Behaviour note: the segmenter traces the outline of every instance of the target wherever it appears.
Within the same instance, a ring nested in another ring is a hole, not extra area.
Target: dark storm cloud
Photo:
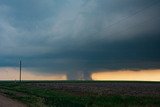
[[[0,3],[0,58],[0,66],[17,66],[16,62],[20,59],[22,59],[26,68],[33,68],[43,72],[67,72],[71,74],[75,71],[86,72],[86,74],[91,71],[106,69],[155,69],[160,68],[160,18],[160,5],[159,0],[123,0],[119,1],[107,0],[39,0],[23,0],[19,1],[15,0],[1,0]]]

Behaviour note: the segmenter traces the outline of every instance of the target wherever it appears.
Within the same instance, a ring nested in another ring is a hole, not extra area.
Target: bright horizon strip
[[[37,73],[36,71],[36,73],[29,71],[23,69],[22,72],[22,80],[67,80],[67,75],[65,74],[56,74],[52,73],[46,74],[48,73]],[[4,68],[0,68],[0,80],[19,80],[19,68],[15,68],[5,67]]]
[[[91,75],[92,80],[117,80],[124,81],[122,80],[134,81],[160,81],[160,69],[156,69],[154,70],[138,70],[140,71],[127,70],[109,71],[101,71],[93,72]],[[48,74],[36,72],[36,73],[31,71],[23,70],[22,75],[22,80],[67,80],[67,75],[65,74],[50,73]],[[0,67],[0,80],[19,80],[19,68],[2,67],[1,69]]]
[[[92,80],[115,80],[126,81],[124,80],[129,81],[160,81],[160,69],[156,69],[154,70],[138,70],[140,71],[127,70],[111,71],[101,71],[93,72],[91,75]]]

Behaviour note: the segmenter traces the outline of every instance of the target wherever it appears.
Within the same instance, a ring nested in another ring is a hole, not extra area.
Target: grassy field
[[[116,82],[108,81],[27,81],[20,83],[15,83],[11,81],[1,81],[0,84],[0,93],[6,94],[8,96],[14,99],[16,99],[26,104],[30,107],[160,107],[160,83],[158,82],[126,82],[114,81]]]

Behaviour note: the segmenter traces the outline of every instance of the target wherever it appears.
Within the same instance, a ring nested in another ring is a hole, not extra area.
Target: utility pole
[[[21,83],[21,71],[22,63],[20,59],[20,79],[19,77],[20,81]]]

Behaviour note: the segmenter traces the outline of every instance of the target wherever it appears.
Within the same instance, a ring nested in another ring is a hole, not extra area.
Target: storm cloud
[[[125,69],[156,69],[160,68],[160,4],[159,0],[109,0],[19,0],[1,0],[0,3],[0,67],[17,67],[20,59],[23,61],[23,65],[26,69],[31,68],[35,69],[40,72],[66,72],[73,75],[75,71],[82,72],[87,75],[92,71],[108,69],[112,70]]]

